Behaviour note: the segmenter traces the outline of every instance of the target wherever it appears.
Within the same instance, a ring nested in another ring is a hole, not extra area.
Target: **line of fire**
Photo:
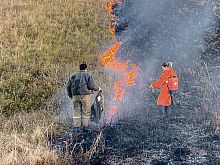
[[[135,85],[135,78],[137,77],[138,73],[138,69],[137,65],[128,60],[124,61],[120,61],[117,56],[117,54],[121,47],[123,43],[119,41],[120,34],[124,32],[128,26],[128,22],[121,22],[119,18],[118,17],[121,11],[121,7],[123,4],[123,0],[110,0],[107,4],[107,10],[109,15],[111,19],[111,24],[109,30],[115,43],[114,45],[113,45],[108,49],[100,55],[100,62],[105,68],[110,70],[116,73],[116,74],[121,78],[114,82],[114,97],[112,101],[112,106],[108,112],[109,112],[107,119],[107,125],[111,122],[114,115],[119,109],[120,111],[120,105],[123,98],[126,93],[126,91],[127,87],[131,87]]]

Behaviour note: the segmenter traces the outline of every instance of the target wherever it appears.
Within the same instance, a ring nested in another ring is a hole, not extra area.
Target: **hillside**
[[[53,1],[40,1],[24,0],[19,2],[11,0],[7,1],[1,0],[1,34],[0,38],[1,42],[1,57],[0,66],[1,84],[0,88],[1,94],[1,114],[8,116],[18,112],[25,111],[29,112],[35,110],[44,109],[47,104],[51,99],[51,97],[59,88],[63,88],[68,77],[69,73],[77,69],[80,62],[87,61],[95,66],[97,65],[96,54],[99,52],[100,44],[107,40],[109,37],[107,30],[108,25],[107,18],[103,14],[103,1],[87,1],[81,0],[74,2],[66,0],[65,2],[57,0]]]
[[[8,1],[0,0],[1,8],[1,33],[0,90],[1,94],[0,99],[0,160],[5,164],[108,164],[113,165],[128,164],[159,165],[215,165],[220,164],[220,114],[219,110],[220,90],[219,62],[220,28],[220,5],[218,1],[210,0],[175,0],[169,1],[153,0],[111,0],[105,1],[79,0],[75,1],[43,0],[39,1],[29,0],[23,0],[19,2],[12,0]],[[78,69],[78,64],[85,60],[89,65],[89,70],[95,75],[97,84],[102,87],[105,98],[105,108],[99,126],[92,123],[90,128],[78,131],[74,128],[71,114],[72,108],[72,102],[65,94],[65,83],[70,74]],[[148,88],[150,84],[158,79],[161,73],[161,64],[167,61],[172,61],[179,78],[179,90],[175,93],[174,104],[170,109],[170,114],[166,116],[161,113],[163,108],[156,105],[156,100],[161,89],[152,90]]]
[[[219,136],[219,95],[219,48],[219,16],[218,3],[209,1],[203,2],[194,0],[186,1],[181,1],[175,0],[165,3],[158,0],[152,1],[138,0],[113,3],[110,13],[112,15],[112,28],[116,28],[111,31],[114,36],[116,44],[109,48],[106,52],[106,57],[108,57],[108,50],[117,51],[117,56],[121,61],[128,59],[139,66],[139,74],[135,84],[132,88],[126,88],[125,93],[115,114],[108,113],[112,118],[112,123],[101,129],[96,131],[87,131],[86,133],[76,134],[73,128],[69,130],[59,137],[52,140],[53,146],[62,153],[66,153],[73,158],[70,164],[111,164],[118,165],[123,164],[164,165],[214,165],[220,163]],[[159,95],[159,90],[148,90],[146,86],[153,82],[160,76],[161,70],[161,63],[168,60],[174,62],[174,67],[178,74],[180,81],[180,88],[174,98],[175,104],[171,109],[171,114],[168,116],[161,115],[162,107],[155,106],[155,101]],[[109,65],[104,63],[107,71],[114,74],[115,65]],[[121,80],[121,71],[117,78]],[[85,153],[81,153],[84,149]],[[117,43],[120,41],[121,45]]]
[[[67,80],[70,74],[78,69],[79,63],[86,61],[89,65],[91,71],[96,71],[98,66],[96,54],[101,50],[100,45],[109,39],[108,27],[109,21],[104,8],[105,2],[100,0],[95,1],[91,0],[79,0],[75,1],[67,0],[63,1],[57,0],[23,0],[19,1],[15,0],[0,0],[0,50],[1,54],[0,67],[0,152],[0,164],[49,164],[47,163],[56,164],[58,156],[51,151],[47,144],[48,137],[59,132],[67,127],[53,112],[52,108],[54,96],[59,89],[64,89]]]

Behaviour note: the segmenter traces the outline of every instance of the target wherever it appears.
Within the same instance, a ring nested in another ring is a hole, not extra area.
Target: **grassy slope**
[[[58,0],[24,0],[20,1],[12,0],[9,1],[1,0],[0,25],[0,46],[1,50],[0,71],[1,78],[0,81],[0,113],[6,115],[10,115],[15,112],[24,111],[32,111],[44,107],[46,102],[50,101],[51,97],[58,88],[63,87],[68,75],[69,71],[75,70],[79,63],[83,61],[94,64],[96,59],[94,55],[99,49],[99,45],[105,41],[109,36],[107,29],[108,23],[106,17],[102,14],[103,1],[83,0],[79,0],[75,1],[67,0],[62,1]]]
[[[106,2],[102,0],[79,0],[75,1],[69,0],[7,0],[0,0],[0,92],[0,159],[2,164],[56,164],[59,160],[58,156],[51,149],[47,147],[47,142],[50,137],[60,129],[60,119],[45,111],[37,112],[35,110],[50,108],[50,102],[54,94],[59,88],[63,88],[70,72],[76,70],[79,63],[84,61],[95,66],[91,69],[95,71],[98,65],[96,57],[97,52],[99,52],[101,44],[109,39],[108,27],[109,21],[105,14],[104,4]]]

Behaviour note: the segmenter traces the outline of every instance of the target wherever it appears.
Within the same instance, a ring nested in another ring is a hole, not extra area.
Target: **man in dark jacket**
[[[68,81],[67,86],[67,92],[69,97],[73,100],[74,112],[73,116],[74,124],[75,127],[87,127],[89,123],[91,110],[90,109],[90,94],[92,94],[92,91],[99,91],[102,89],[101,88],[96,86],[91,73],[87,72],[87,66],[84,62],[83,64],[80,64],[80,71],[73,74]]]

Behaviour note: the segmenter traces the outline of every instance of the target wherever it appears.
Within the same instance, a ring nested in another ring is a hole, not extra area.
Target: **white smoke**
[[[131,60],[140,66],[140,69],[136,87],[133,89],[128,89],[124,103],[125,110],[138,111],[136,102],[142,106],[142,108],[150,102],[149,98],[139,93],[150,85],[147,81],[150,77],[158,78],[160,73],[162,63],[168,61],[172,61],[177,72],[180,71],[180,66],[186,66],[197,67],[197,58],[201,52],[206,51],[205,38],[214,34],[213,30],[216,22],[215,10],[212,2],[201,3],[200,1],[196,0],[135,0],[131,1],[127,1],[124,5],[122,14],[119,19],[128,21],[128,30],[121,36],[121,40],[123,43],[123,48],[119,53],[120,59],[127,59]]]

